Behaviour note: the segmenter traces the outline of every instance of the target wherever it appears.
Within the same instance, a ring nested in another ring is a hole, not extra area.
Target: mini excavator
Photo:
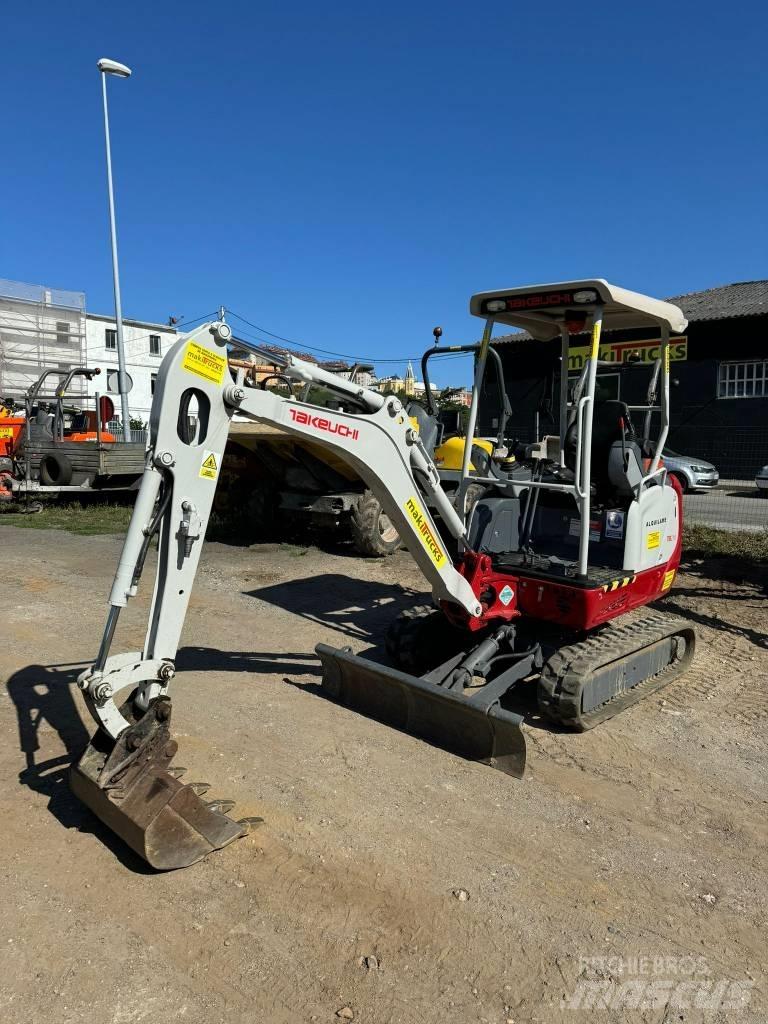
[[[560,343],[559,432],[511,452],[506,444],[496,444],[482,467],[470,473],[471,445],[465,445],[457,496],[448,499],[413,408],[287,354],[279,373],[290,383],[301,383],[301,398],[246,385],[242,371],[233,376],[227,356],[232,330],[223,320],[204,325],[178,341],[165,357],[157,378],[143,475],[109,599],[109,613],[98,657],[77,681],[98,730],[71,773],[71,788],[80,799],[154,868],[186,867],[248,832],[251,822],[232,818],[230,801],[204,801],[199,787],[181,783],[170,726],[175,659],[232,418],[236,416],[270,424],[322,446],[348,462],[377,497],[431,587],[433,604],[403,613],[386,636],[394,668],[321,644],[316,649],[323,666],[323,688],[339,703],[517,777],[525,770],[523,718],[503,705],[515,687],[537,686],[540,713],[568,730],[588,730],[680,676],[694,655],[695,636],[691,626],[656,610],[622,618],[668,592],[681,557],[682,501],[679,486],[662,465],[669,422],[669,337],[685,330],[686,321],[678,307],[592,278],[474,294],[469,312],[485,320],[481,343],[474,347],[475,377],[466,435],[474,438],[482,387],[496,323],[523,329],[535,341]],[[602,329],[653,329],[660,339],[653,371],[660,429],[650,449],[643,450],[626,403],[595,400]],[[159,537],[156,581],[143,651],[110,654],[120,611],[135,594],[153,537]],[[585,366],[570,395],[567,371],[570,338],[587,333]],[[311,385],[333,390],[338,400],[334,409],[311,405]],[[472,504],[465,500],[468,487],[480,488]],[[450,557],[446,533],[459,556]]]

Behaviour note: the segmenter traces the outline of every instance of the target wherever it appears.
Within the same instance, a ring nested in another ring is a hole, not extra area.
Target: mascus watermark
[[[630,957],[610,956],[578,957],[579,979],[573,991],[562,998],[559,1008],[577,1010],[623,1010],[696,1009],[710,1011],[737,1011],[745,1009],[750,1003],[754,984],[753,980],[716,977],[705,958],[700,956],[642,956]]]

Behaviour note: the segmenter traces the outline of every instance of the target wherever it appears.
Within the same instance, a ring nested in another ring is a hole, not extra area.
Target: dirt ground
[[[64,769],[91,731],[73,679],[96,654],[120,538],[0,527],[5,685],[0,695],[2,863],[0,873],[0,1008],[3,1024],[183,1022],[449,1022],[766,1020],[768,857],[768,619],[764,581],[722,582],[716,565],[693,566],[679,577],[665,605],[698,624],[698,657],[686,677],[590,733],[575,736],[529,724],[529,771],[524,782],[466,761],[337,706],[320,695],[316,641],[378,653],[387,621],[425,589],[405,551],[382,563],[315,548],[206,546],[173,685],[175,730],[188,779],[212,782],[211,795],[235,798],[237,816],[262,815],[261,829],[191,869],[168,874],[151,873],[68,794]],[[121,625],[113,651],[140,649],[151,585],[148,578]],[[640,985],[641,1009],[620,1008],[614,993],[628,981]],[[715,1009],[687,1008],[679,983],[691,982],[689,1002],[711,995]]]

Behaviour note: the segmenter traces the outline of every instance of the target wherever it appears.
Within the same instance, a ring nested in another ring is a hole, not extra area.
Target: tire
[[[358,553],[364,556],[381,558],[392,554],[399,548],[401,543],[399,534],[383,510],[378,500],[369,490],[365,490],[351,510],[350,529],[354,546]]]
[[[64,454],[54,452],[42,457],[39,468],[39,478],[41,483],[46,486],[67,486],[72,480],[72,466],[70,461]]]
[[[682,474],[678,472],[670,472],[668,476],[676,478],[683,494],[689,493],[691,491],[691,487],[686,477]]]
[[[447,659],[461,648],[464,637],[461,631],[451,626],[443,613],[432,605],[418,605],[402,611],[388,629],[385,638],[385,647],[387,654],[394,664],[404,672],[419,676]]]

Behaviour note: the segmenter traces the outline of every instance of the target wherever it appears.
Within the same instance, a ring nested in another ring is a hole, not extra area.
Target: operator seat
[[[627,404],[617,400],[607,400],[596,403],[594,411],[591,444],[591,480],[599,498],[609,498],[617,493],[623,497],[631,497],[643,476],[642,465],[642,452],[638,443]],[[567,467],[575,473],[577,445],[577,423],[575,419],[568,428],[565,438],[565,459]]]
[[[409,401],[406,407],[406,414],[417,422],[419,436],[426,449],[431,455],[440,442],[442,431],[442,426],[435,417],[430,415],[419,402]]]

